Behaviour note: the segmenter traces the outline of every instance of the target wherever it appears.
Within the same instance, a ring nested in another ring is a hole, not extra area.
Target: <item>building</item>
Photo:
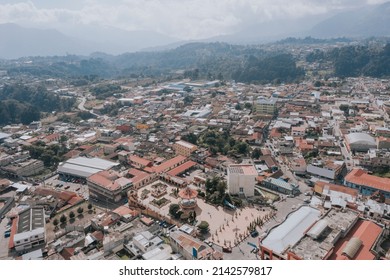
[[[317,221],[320,219],[321,213],[319,210],[308,206],[303,206],[288,215],[285,221],[271,229],[265,237],[261,240],[260,247],[261,259],[287,259],[286,254],[289,249],[301,240],[301,239],[305,234],[308,228],[312,226]]]
[[[209,246],[200,240],[196,239],[189,235],[180,231],[175,231],[170,233],[170,237],[171,245],[173,251],[182,255],[184,259],[189,260],[209,260],[222,259],[222,253],[218,251],[215,251]]]
[[[326,182],[319,180],[315,182],[313,191],[327,201],[331,201],[329,202],[332,203],[333,198],[341,199],[349,203],[355,204],[357,200],[359,192],[357,190],[353,189],[343,186]]]
[[[13,243],[13,248],[18,252],[30,251],[30,250],[42,245],[46,243],[45,219],[45,215],[44,208],[40,207],[31,207],[33,208],[28,208],[20,212],[16,219],[17,219],[17,230],[13,237],[13,240],[9,241]]]
[[[345,172],[346,168],[345,162],[341,161],[329,161],[325,163],[321,161],[316,160],[307,166],[307,173],[320,177],[332,180],[336,180]]]
[[[390,152],[386,150],[377,150],[371,149],[373,150],[369,150],[367,154],[363,156],[364,157],[360,159],[360,165],[365,167],[370,170],[379,168],[383,167],[384,168],[390,166]]]
[[[254,111],[259,114],[270,115],[275,115],[276,111],[276,99],[270,98],[272,99],[266,99],[262,98],[254,102]]]
[[[119,176],[121,175],[114,171],[101,171],[92,175],[87,178],[87,183],[89,190],[90,197],[91,197],[105,201],[116,202],[120,201],[122,198],[127,196],[127,192],[132,185],[132,180]]]
[[[34,175],[41,173],[44,169],[44,165],[43,161],[35,159],[29,159],[24,161],[15,163],[2,167],[2,170],[6,172],[9,176],[16,177],[26,177]]]
[[[164,243],[164,241],[159,237],[152,234],[148,231],[143,231],[133,237],[132,241],[131,243],[125,246],[135,255],[143,254],[152,250]]]
[[[347,235],[336,243],[334,248],[333,253],[329,258],[331,260],[373,260],[377,259],[376,253],[373,250],[378,240],[382,233],[383,229],[378,225],[371,221],[363,220],[359,220],[356,224]]]
[[[139,157],[135,155],[131,155],[129,158],[129,163],[137,168],[138,168],[142,169],[146,167],[150,167],[154,164],[152,162],[146,159]]]
[[[377,148],[380,149],[388,149],[389,151],[390,147],[390,138],[386,137],[382,137],[382,136],[377,138]]]
[[[377,146],[375,138],[366,133],[351,133],[346,135],[346,141],[348,146],[351,151],[363,152],[367,152],[370,149],[375,149]]]
[[[361,194],[365,196],[371,196],[374,192],[378,191],[384,195],[386,199],[390,199],[390,178],[384,178],[368,174],[367,172],[361,169],[354,169],[349,173],[348,173],[344,180],[344,184],[348,187],[358,190]]]
[[[359,222],[359,213],[352,210],[341,210],[332,208],[323,215],[320,220],[317,221],[307,229],[303,237],[294,245],[288,250],[287,255],[293,256],[297,259],[308,260],[322,260],[329,259],[337,247],[337,245],[340,241],[345,240]]]
[[[173,149],[174,149],[176,155],[181,155],[187,157],[188,157],[194,152],[197,150],[197,146],[195,145],[182,140],[179,141],[178,141],[173,145]]]
[[[170,159],[163,162],[159,165],[155,166],[153,166],[150,170],[145,168],[145,171],[149,171],[158,173],[158,174],[162,173],[167,172],[177,167],[187,161],[187,159],[185,156],[179,155],[175,157]]]
[[[117,163],[98,158],[76,157],[59,164],[57,171],[60,175],[67,177],[75,177],[85,179],[96,173],[101,171],[110,169],[120,164]]]
[[[228,192],[231,194],[242,194],[249,197],[254,196],[255,185],[256,183],[256,177],[259,175],[254,165],[248,164],[230,164],[227,169],[227,182]]]
[[[262,182],[262,186],[263,186],[268,189],[279,192],[280,193],[290,195],[298,195],[300,191],[298,186],[294,184],[291,184],[281,179],[277,179],[270,177],[265,179]]]

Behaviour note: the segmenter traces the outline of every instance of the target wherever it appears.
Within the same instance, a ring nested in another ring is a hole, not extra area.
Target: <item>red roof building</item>
[[[334,260],[372,260],[377,257],[372,253],[371,249],[380,235],[381,235],[382,229],[381,227],[370,221],[364,220],[359,220],[356,224],[346,236],[346,237],[338,241],[335,246],[333,253],[330,255],[329,259]]]

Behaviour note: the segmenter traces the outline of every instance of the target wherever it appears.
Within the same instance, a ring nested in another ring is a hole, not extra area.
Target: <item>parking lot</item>
[[[44,181],[44,185],[43,186],[47,188],[52,188],[59,191],[71,191],[76,193],[81,197],[82,197],[87,200],[89,200],[89,196],[88,187],[82,180],[74,179],[66,179],[68,180],[62,179],[62,181],[59,177],[59,175],[56,175]]]

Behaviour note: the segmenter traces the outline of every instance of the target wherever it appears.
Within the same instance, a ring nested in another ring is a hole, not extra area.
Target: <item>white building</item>
[[[35,207],[31,208],[28,208],[19,213],[18,218],[18,227],[17,232],[14,236],[14,249],[18,252],[28,251],[41,245],[46,243],[45,224],[45,218],[44,209],[40,207]]]
[[[249,197],[254,195],[255,186],[256,182],[256,178],[258,174],[254,165],[248,164],[230,164],[227,170],[228,178],[227,182],[228,190],[229,194],[243,194]]]

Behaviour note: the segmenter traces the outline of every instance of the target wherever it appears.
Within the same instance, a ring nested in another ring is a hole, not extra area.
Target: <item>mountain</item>
[[[25,28],[15,24],[8,23],[6,24],[0,24],[0,58],[9,59],[30,56],[48,56],[72,54],[81,55],[88,55],[94,52],[103,52],[111,54],[119,54],[127,52],[133,52],[142,50],[142,49],[171,44],[178,40],[152,31],[127,31],[115,28],[105,27],[82,26],[62,32],[52,29]]]
[[[379,5],[367,6],[363,8],[343,12],[333,16],[317,24],[310,30],[308,35],[321,38],[340,37],[344,36],[351,37],[360,37],[383,36],[390,36],[390,1]]]
[[[135,52],[150,48],[172,44],[178,41],[178,39],[156,32],[147,30],[139,30],[129,31],[117,28],[105,26],[81,25],[78,26],[60,30],[69,36],[78,38],[81,40],[86,40],[92,43],[94,47],[89,52],[103,52],[111,54],[120,54],[128,52]]]
[[[14,24],[8,23],[6,24],[0,24],[0,58],[5,58],[9,59],[27,56],[41,56],[64,55],[68,53],[84,54],[88,54],[88,43],[67,36],[53,29],[45,29],[25,28]]]

